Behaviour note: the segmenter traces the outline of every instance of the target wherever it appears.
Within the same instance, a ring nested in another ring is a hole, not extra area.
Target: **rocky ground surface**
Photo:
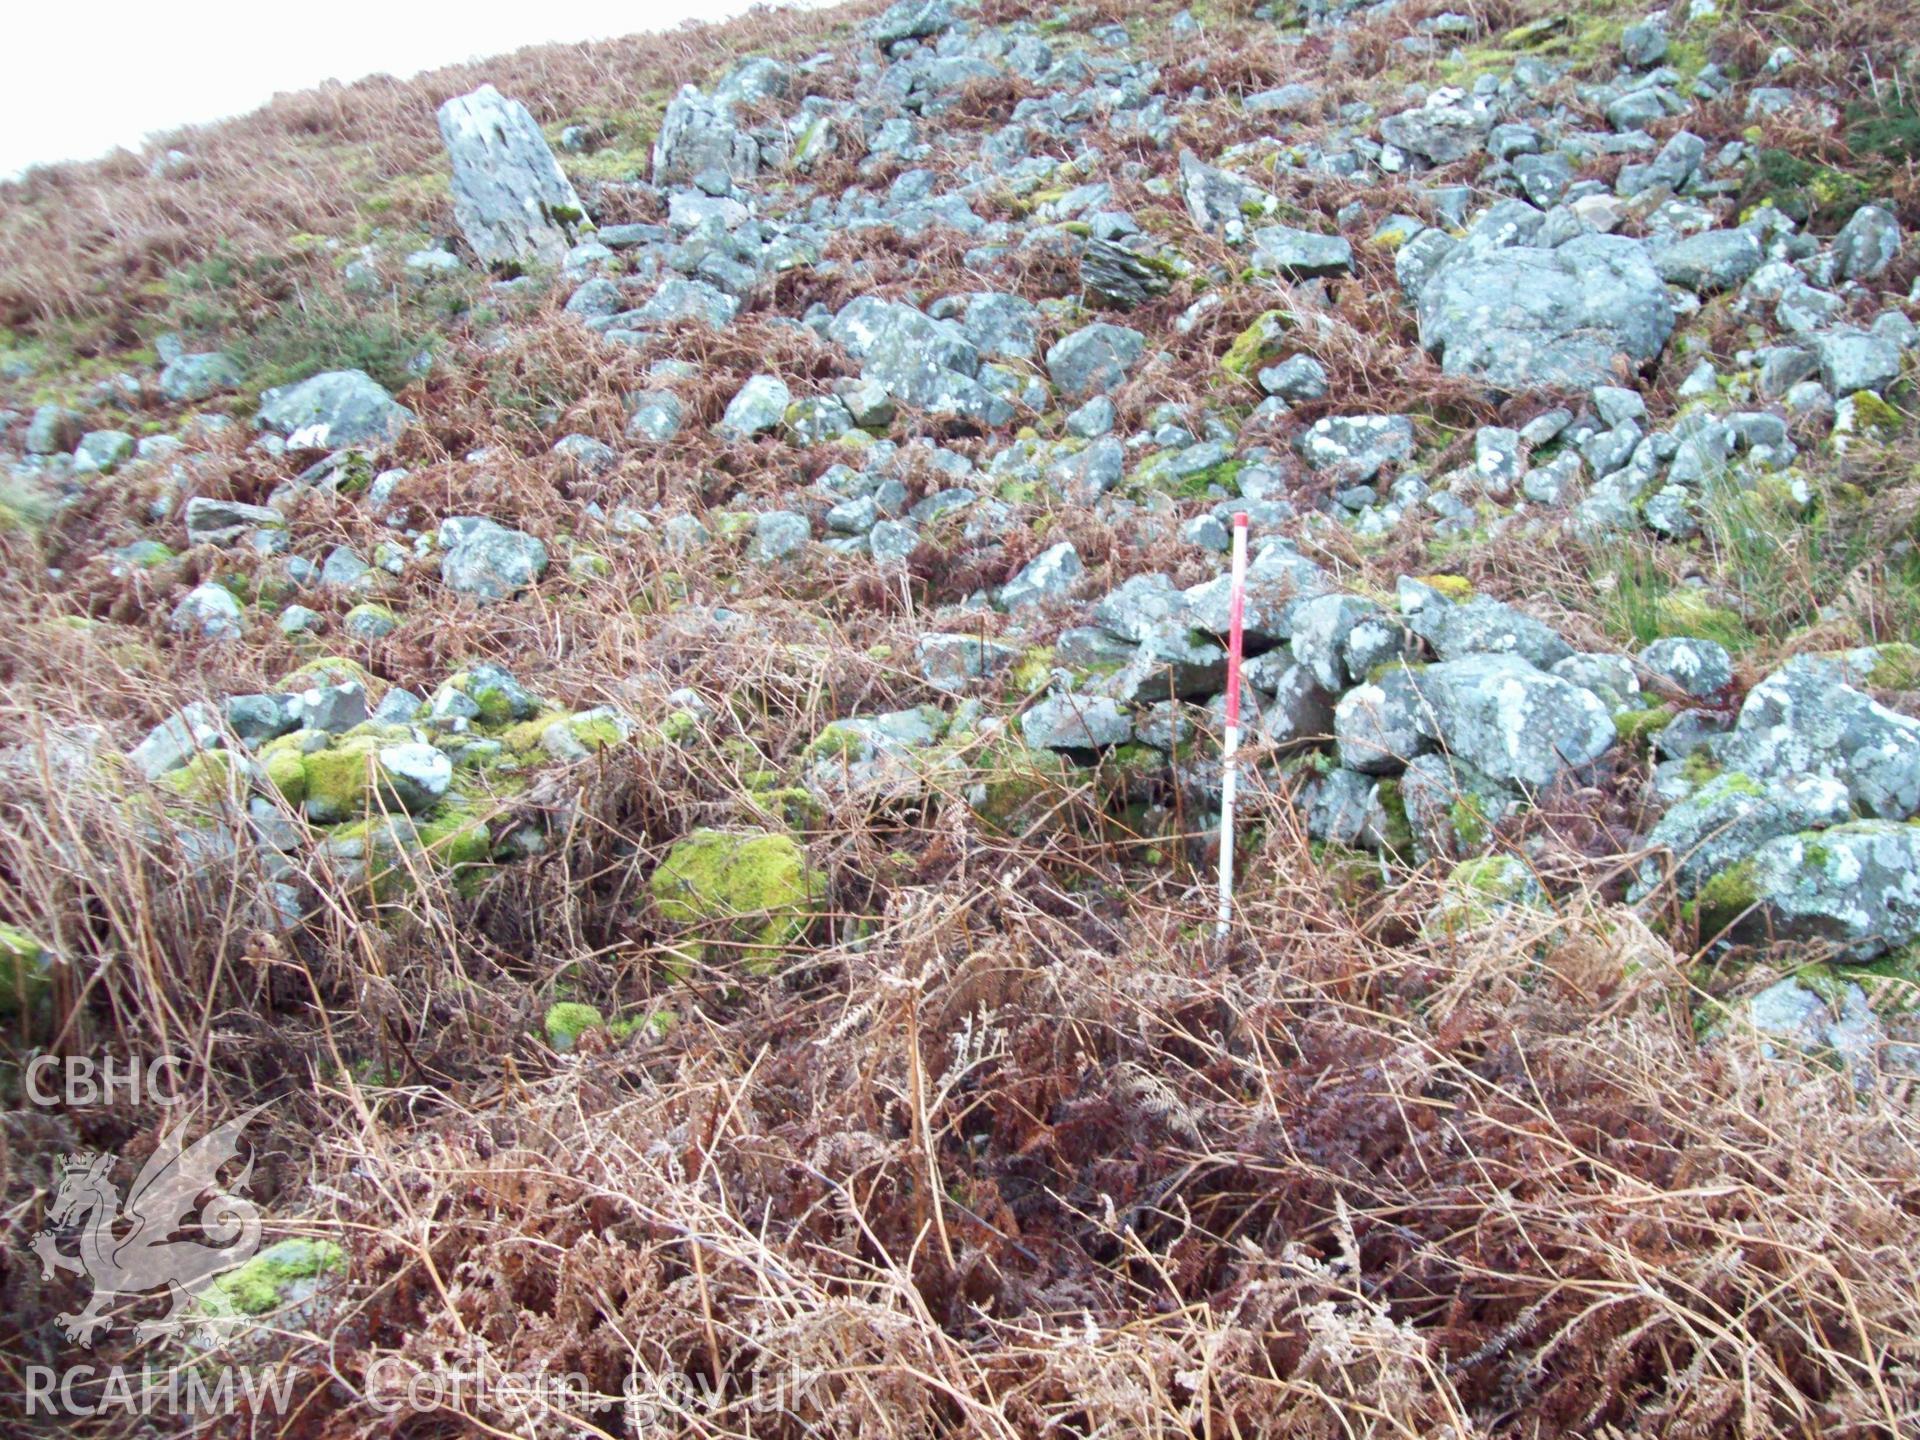
[[[649,72],[486,65],[181,137],[175,149],[0,187],[0,510],[9,576],[0,1011],[19,1045],[76,1048],[114,1034],[192,1051],[214,1085],[284,1097],[313,1150],[262,1170],[306,1235],[296,1325],[361,1358],[312,1360],[314,1433],[362,1433],[370,1353],[582,1372],[601,1396],[697,1376],[733,1397],[687,1433],[734,1433],[789,1356],[812,1378],[785,1422],[834,1432],[1088,1433],[1890,1435],[1920,1421],[1910,1083],[1920,1064],[1920,446],[1911,412],[1920,292],[1911,30],[1842,12],[1301,3],[1227,11],[900,0],[670,47]],[[1236,930],[1213,944],[1231,521],[1251,523]],[[513,1433],[647,1433],[629,1398],[448,1409]],[[73,198],[118,186],[146,207],[138,243]],[[50,1136],[19,1133],[14,1186],[28,1208]],[[65,1305],[57,1284],[0,1270],[19,1307]],[[140,1125],[93,1115],[58,1133],[141,1143]]]

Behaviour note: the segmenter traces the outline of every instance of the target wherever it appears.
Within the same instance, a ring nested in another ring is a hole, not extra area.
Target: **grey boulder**
[[[753,535],[748,544],[747,557],[750,562],[760,565],[772,565],[789,559],[799,554],[811,539],[811,525],[806,515],[792,511],[769,511],[757,515]]]
[[[1049,376],[1063,396],[1076,401],[1111,390],[1122,382],[1144,352],[1145,336],[1135,329],[1095,322],[1062,338],[1046,351],[1045,361]]]
[[[1881,392],[1900,378],[1900,349],[1893,341],[1875,333],[1851,329],[1842,329],[1819,335],[1813,342],[1823,384],[1834,396],[1844,396],[1860,391]]]
[[[1403,771],[1411,760],[1433,749],[1432,725],[1425,719],[1425,706],[1415,673],[1402,664],[1388,666],[1377,680],[1359,684],[1341,697],[1334,714],[1334,731],[1342,764],[1365,774],[1390,775]]]
[[[1753,232],[1742,229],[1706,231],[1665,244],[1652,251],[1652,264],[1662,279],[1703,295],[1734,287],[1749,278],[1759,267],[1764,257],[1760,241]]]
[[[1511,392],[1546,385],[1580,388],[1613,383],[1615,356],[1624,355],[1637,366],[1657,357],[1675,326],[1675,313],[1663,281],[1638,242],[1618,236],[1588,234],[1553,249],[1519,246],[1482,252],[1462,244],[1451,251],[1421,284],[1417,306],[1421,344],[1439,357],[1447,374],[1476,376]]]
[[[1120,309],[1132,309],[1168,292],[1172,284],[1172,273],[1166,265],[1134,251],[1116,242],[1095,237],[1089,239],[1081,256],[1081,282],[1088,295],[1105,305]]]
[[[549,565],[546,545],[532,535],[502,525],[487,517],[467,516],[448,519],[440,526],[440,540],[445,549],[441,562],[442,581],[455,591],[486,604],[506,599],[535,583]]]
[[[209,581],[201,584],[186,595],[170,613],[169,628],[176,633],[198,635],[211,640],[226,641],[239,639],[245,630],[244,614],[239,601],[224,587]]]
[[[1422,722],[1447,751],[1495,780],[1531,787],[1545,787],[1566,770],[1591,764],[1616,742],[1616,731],[1606,705],[1590,692],[1539,670],[1513,654],[1480,654],[1430,665],[1416,674],[1425,709]]]
[[[1126,743],[1133,735],[1132,723],[1116,702],[1108,697],[1067,692],[1049,695],[1032,706],[1019,718],[1023,737],[1029,745],[1050,749],[1079,750],[1098,749]]]
[[[449,153],[454,217],[476,257],[485,265],[531,262],[557,266],[566,256],[585,217],[581,201],[555,159],[532,115],[521,102],[502,96],[492,85],[483,85],[472,93],[446,100],[437,111],[438,128]]]
[[[226,355],[216,352],[179,355],[162,369],[158,382],[160,392],[166,399],[178,403],[190,403],[207,398],[217,393],[237,388],[243,382],[239,369]]]
[[[1414,446],[1413,422],[1404,415],[1368,416],[1326,416],[1314,422],[1296,442],[1305,461],[1316,471],[1332,471],[1350,483],[1359,484],[1371,480],[1385,468],[1411,458]]]
[[[962,690],[971,681],[988,677],[1012,665],[1021,655],[1020,647],[988,638],[959,634],[934,632],[921,635],[915,646],[915,660],[922,675],[931,685],[943,690]]]
[[[1182,196],[1195,226],[1204,233],[1219,237],[1230,243],[1239,243],[1247,237],[1249,218],[1261,219],[1272,215],[1280,209],[1277,197],[1236,175],[1200,161],[1192,152],[1184,149],[1179,153],[1179,181]]]
[[[1351,244],[1343,237],[1273,225],[1254,232],[1252,260],[1255,269],[1297,279],[1333,276],[1347,273],[1352,267]]]
[[[1384,117],[1380,125],[1381,136],[1391,145],[1439,166],[1463,159],[1481,149],[1497,118],[1492,111],[1468,100],[1459,91],[1444,89],[1435,91],[1424,106]]]
[[[925,38],[938,35],[953,25],[954,15],[946,0],[898,0],[871,23],[867,32],[876,44],[887,45],[903,40]]]
[[[1865,205],[1856,210],[1833,240],[1836,279],[1876,279],[1887,270],[1897,256],[1901,245],[1900,227],[1892,213],[1879,205]]]
[[[420,742],[407,742],[383,747],[377,752],[377,762],[382,780],[404,808],[413,814],[428,810],[447,794],[454,768],[449,757],[435,746]]]
[[[671,391],[647,391],[633,397],[633,406],[624,431],[629,440],[663,443],[674,438],[683,423],[685,408],[678,395]]]
[[[222,748],[224,743],[220,712],[207,701],[194,701],[156,726],[130,753],[130,759],[145,777],[152,780],[183,766],[203,750]]]
[[[281,435],[292,449],[327,450],[396,440],[413,421],[413,412],[395,402],[386,390],[361,370],[323,372],[293,385],[271,388],[262,394],[256,425]]]
[[[724,439],[743,440],[778,428],[791,400],[790,390],[777,376],[758,374],[748,379],[730,401],[715,431]]]
[[[687,182],[695,176],[715,170],[735,181],[750,179],[759,171],[760,149],[754,137],[735,123],[728,103],[704,95],[693,85],[684,85],[668,105],[652,153],[653,179],[656,186]]]
[[[1070,592],[1085,567],[1071,542],[1061,541],[1043,551],[1024,566],[998,593],[998,601],[1003,608],[1010,610],[1047,600],[1063,598]]]
[[[1731,657],[1722,645],[1710,640],[1681,637],[1669,637],[1652,642],[1638,654],[1639,664],[1690,697],[1707,700],[1726,690],[1733,681]]]
[[[1535,667],[1548,670],[1574,653],[1571,646],[1547,625],[1503,603],[1479,596],[1457,603],[1434,597],[1408,614],[1408,627],[1429,645],[1442,661],[1489,654],[1516,655]]]

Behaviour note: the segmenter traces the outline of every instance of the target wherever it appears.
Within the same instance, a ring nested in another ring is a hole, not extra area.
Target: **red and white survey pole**
[[[1247,561],[1248,515],[1236,512],[1233,522],[1229,620],[1229,638],[1219,850],[1218,906],[1216,936],[1223,941],[1229,932],[1233,877],[1234,813],[1236,794],[1236,757],[1240,728],[1244,606]]]

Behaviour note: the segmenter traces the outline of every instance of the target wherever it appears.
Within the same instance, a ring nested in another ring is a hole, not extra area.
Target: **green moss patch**
[[[565,1001],[554,1004],[547,1011],[543,1019],[543,1027],[549,1043],[555,1051],[570,1052],[575,1048],[580,1037],[589,1030],[603,1027],[606,1023],[602,1012],[593,1005],[580,1002]]]
[[[650,887],[663,920],[709,938],[678,941],[674,953],[688,966],[700,964],[710,941],[720,940],[744,948],[746,969],[761,975],[776,970],[785,948],[800,938],[824,899],[824,880],[810,869],[805,850],[790,834],[761,830],[735,832],[701,829],[674,845],[651,877]]]
[[[11,1020],[25,1014],[31,1015],[47,1001],[51,985],[51,956],[45,945],[29,932],[13,925],[0,923],[0,1018]]]
[[[1260,368],[1280,356],[1293,323],[1291,314],[1278,308],[1264,312],[1235,338],[1222,358],[1220,368],[1237,381],[1253,382]]]
[[[327,1240],[297,1237],[281,1240],[263,1250],[245,1264],[216,1278],[198,1298],[198,1309],[211,1318],[261,1317],[310,1297],[323,1278],[347,1271],[347,1257],[342,1247]]]

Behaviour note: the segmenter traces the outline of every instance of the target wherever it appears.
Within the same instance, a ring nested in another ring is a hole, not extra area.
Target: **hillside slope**
[[[216,1358],[293,1377],[292,1400],[219,1415],[214,1431],[278,1435],[1897,1436],[1920,1423],[1920,434],[1914,420],[1920,136],[1912,7],[1349,4],[1138,5],[899,0],[569,48],[293,96],[153,149],[0,184],[0,1002],[7,1412],[34,1433],[130,1433],[139,1416],[32,1413],[26,1376],[80,1363],[203,1376]],[[39,1102],[22,1067],[40,1053],[181,1060],[169,1083],[204,1126],[254,1108],[246,1181],[274,1249],[192,1301],[190,1330],[142,1337],[158,1291],[75,1340],[89,1282],[30,1254],[74,1231],[75,1150],[122,1187],[164,1146],[177,1106]],[[1214,938],[1232,525],[1251,530],[1232,930]]]

